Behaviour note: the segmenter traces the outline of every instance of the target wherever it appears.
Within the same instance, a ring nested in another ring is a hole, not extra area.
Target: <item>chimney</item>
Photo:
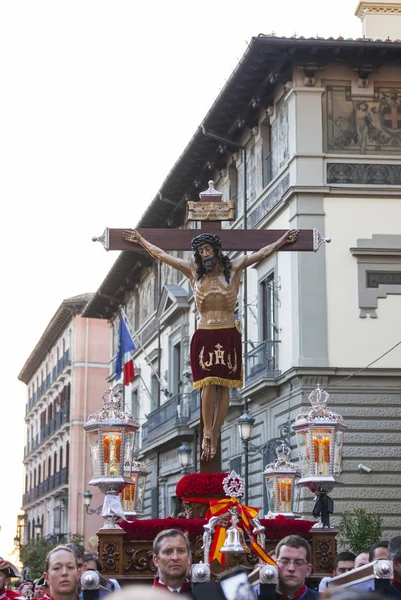
[[[401,39],[401,2],[396,0],[369,0],[365,1],[360,1],[354,14],[361,19],[363,36],[375,40],[380,39],[384,41],[388,39],[393,40]]]

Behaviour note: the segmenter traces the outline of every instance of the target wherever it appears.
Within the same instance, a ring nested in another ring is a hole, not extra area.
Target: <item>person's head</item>
[[[18,570],[13,564],[6,560],[0,557],[0,594],[2,594],[9,583],[10,577],[22,577]]]
[[[388,555],[389,541],[385,540],[381,540],[376,542],[370,546],[369,551],[369,562],[372,562],[374,560],[387,559]]]
[[[45,571],[44,576],[48,584],[51,596],[57,600],[59,598],[75,598],[78,587],[79,574],[76,557],[72,549],[66,546],[61,545],[56,547],[48,553],[45,562]]]
[[[197,281],[201,279],[203,275],[213,270],[216,265],[220,265],[223,271],[226,281],[229,282],[231,273],[231,262],[228,256],[224,256],[222,253],[222,246],[221,239],[215,234],[203,233],[193,238],[191,243],[194,254],[194,259],[197,267],[196,272]]]
[[[159,577],[163,583],[175,588],[181,587],[185,581],[191,562],[189,541],[182,531],[176,529],[162,530],[156,537],[153,544],[153,561],[158,570]]]
[[[354,569],[355,565],[355,555],[351,552],[345,551],[337,554],[334,561],[333,568],[333,577],[343,574]]]
[[[81,573],[83,568],[84,562],[84,553],[79,546],[71,542],[65,543],[65,547],[71,549],[75,556],[76,557],[77,565],[79,572],[79,576]]]
[[[296,535],[291,535],[282,539],[276,547],[276,559],[279,569],[279,590],[287,595],[295,592],[305,584],[305,580],[310,574],[312,570],[312,565],[310,564],[311,554],[311,550],[310,546],[306,540],[300,536]]]
[[[369,553],[368,551],[364,551],[357,555],[355,559],[355,567],[353,568],[357,568],[360,567],[369,563]]]
[[[23,582],[25,583],[20,584],[19,588],[19,592],[22,596],[27,597],[31,590],[31,589],[28,583],[27,582]]]
[[[83,571],[90,570],[95,570],[99,572],[100,573],[102,572],[102,568],[100,562],[95,554],[85,554],[84,557]]]
[[[401,536],[397,536],[392,538],[389,544],[388,551],[388,559],[393,561],[394,577],[396,580],[401,581]]]
[[[44,596],[47,593],[48,589],[47,583],[44,577],[42,577],[37,580],[36,581],[35,586],[34,593],[36,600],[38,600]]]

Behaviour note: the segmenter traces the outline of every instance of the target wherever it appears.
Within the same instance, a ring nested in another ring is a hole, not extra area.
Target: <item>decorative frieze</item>
[[[401,165],[394,164],[350,163],[327,163],[327,184],[375,185],[401,185]]]

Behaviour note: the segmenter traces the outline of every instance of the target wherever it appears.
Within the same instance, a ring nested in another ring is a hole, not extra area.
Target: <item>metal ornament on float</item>
[[[269,506],[273,506],[273,510],[268,513],[265,518],[274,518],[280,514],[288,518],[294,518],[294,507],[296,500],[296,491],[297,493],[296,481],[301,475],[297,467],[290,459],[291,449],[283,442],[276,450],[277,459],[275,463],[268,464],[263,472],[269,502]]]
[[[124,473],[129,482],[125,486],[120,495],[124,515],[130,519],[134,519],[143,515],[144,494],[145,492],[146,480],[148,473],[145,463],[141,462],[133,458],[131,472],[128,471]]]
[[[308,396],[312,408],[307,412],[298,415],[292,427],[296,433],[300,462],[301,478],[297,483],[308,488],[313,494],[317,496],[313,514],[316,518],[320,515],[323,527],[330,527],[329,514],[333,514],[333,500],[326,495],[339,483],[338,479],[341,473],[342,455],[344,432],[347,428],[341,415],[326,408],[329,395],[326,391],[320,389],[319,383],[316,389]]]
[[[103,404],[103,409],[99,412],[90,415],[83,427],[87,431],[89,443],[92,471],[92,478],[88,484],[97,486],[105,495],[102,513],[105,523],[101,529],[122,529],[116,522],[117,518],[125,519],[119,495],[127,483],[132,482],[128,473],[131,474],[136,434],[139,428],[132,414],[121,411],[121,392],[110,389],[102,394]]]
[[[225,553],[249,553],[249,549],[245,542],[244,533],[242,529],[237,526],[240,519],[238,513],[238,509],[235,505],[228,510],[231,517],[231,526],[226,531],[226,537],[223,545],[220,549],[220,552]],[[242,498],[245,490],[244,483],[241,477],[240,478],[234,470],[223,480],[223,490],[228,497]]]

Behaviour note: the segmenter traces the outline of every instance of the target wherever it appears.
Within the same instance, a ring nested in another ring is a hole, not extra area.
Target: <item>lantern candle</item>
[[[291,507],[292,485],[292,481],[278,481],[278,488],[280,504],[280,509],[282,509],[286,512],[291,512]]]
[[[314,462],[317,463],[317,475],[328,475],[328,466],[330,463],[330,443],[331,441],[330,436],[323,437],[320,439],[314,435],[313,440],[313,452]]]
[[[103,440],[103,460],[106,467],[106,475],[109,476],[111,475],[116,476],[118,472],[118,466],[120,462],[121,456],[121,441],[122,441],[120,436],[106,436]]]

